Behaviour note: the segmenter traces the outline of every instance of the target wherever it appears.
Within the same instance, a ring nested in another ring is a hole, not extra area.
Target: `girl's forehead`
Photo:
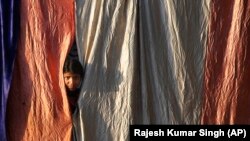
[[[67,76],[79,76],[79,74],[71,72],[66,72],[62,75]]]

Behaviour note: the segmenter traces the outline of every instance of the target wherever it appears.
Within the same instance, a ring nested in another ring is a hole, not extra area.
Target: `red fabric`
[[[209,30],[208,45],[206,53],[205,74],[205,93],[203,106],[201,120],[201,124],[250,124],[250,110],[246,107],[250,107],[250,89],[249,85],[250,81],[250,50],[249,46],[250,32],[250,1],[238,1],[230,0],[225,3],[225,2],[218,0],[212,0],[211,3],[210,29]]]
[[[60,0],[60,2],[56,0],[44,1],[21,0],[21,26],[20,37],[17,56],[14,68],[13,79],[8,100],[7,117],[7,122],[8,140],[13,141],[18,141],[23,140],[27,141],[44,140],[48,141],[63,140],[70,140],[72,129],[71,115],[70,115],[68,103],[63,81],[62,68],[67,53],[74,39],[74,0]]]

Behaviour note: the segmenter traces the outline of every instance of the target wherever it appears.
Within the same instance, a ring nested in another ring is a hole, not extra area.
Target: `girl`
[[[83,77],[83,68],[81,64],[78,60],[69,58],[67,58],[64,64],[63,70],[63,74],[66,90],[69,104],[71,113],[73,114],[75,110],[76,106],[76,105],[80,91],[80,89]]]

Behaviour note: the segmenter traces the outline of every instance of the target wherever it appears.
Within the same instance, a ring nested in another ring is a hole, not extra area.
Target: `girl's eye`
[[[69,76],[65,76],[67,77],[63,77],[68,80],[69,79],[71,78]]]

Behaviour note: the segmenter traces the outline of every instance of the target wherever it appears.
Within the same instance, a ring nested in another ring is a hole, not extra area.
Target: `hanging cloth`
[[[62,70],[65,58],[73,43],[75,34],[74,29],[74,0],[60,0],[60,2],[55,0],[45,1],[21,0],[21,22],[20,39],[13,75],[13,79],[8,100],[7,117],[7,122],[8,140],[13,141],[18,141],[22,140],[29,141],[36,141],[40,140],[53,141],[69,141],[71,137],[72,127],[72,122],[63,80],[63,75]]]
[[[74,122],[76,134],[76,140],[103,141],[125,141],[129,139],[129,124],[196,124],[200,122],[200,118],[201,102],[203,94],[203,70],[206,45],[209,8],[209,0],[204,1],[188,0],[181,1],[171,0],[135,0],[131,1],[121,0],[76,0],[76,38],[78,46],[80,60],[85,66],[85,73],[82,90],[78,102],[78,110],[74,115]]]
[[[203,101],[202,115],[201,119],[203,124],[250,124],[250,104],[250,89],[249,85],[250,81],[250,31],[250,0],[240,1],[229,0],[226,4],[221,1],[212,0],[211,3],[210,29],[208,35],[208,44],[206,57],[205,74],[204,103]]]

